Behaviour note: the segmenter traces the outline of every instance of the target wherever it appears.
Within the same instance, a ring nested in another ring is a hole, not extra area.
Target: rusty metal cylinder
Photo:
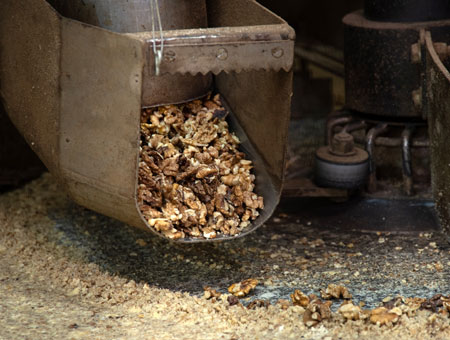
[[[343,17],[345,42],[344,50],[345,60],[345,91],[347,108],[360,112],[387,117],[423,119],[421,91],[421,78],[420,63],[415,63],[412,57],[411,46],[419,40],[420,29],[428,29],[436,41],[450,43],[450,20],[412,23],[383,22],[368,20],[364,15],[363,11],[356,11]]]
[[[429,21],[449,19],[450,17],[450,2],[447,0],[364,0],[364,14],[367,19],[376,21],[389,22],[410,22]]]
[[[53,0],[55,6],[64,16],[120,33],[133,33],[152,30],[152,21],[151,4],[155,0],[116,0],[112,1],[98,0],[73,0],[69,1]],[[170,0],[170,1],[157,1],[163,30],[167,30],[197,28],[203,28],[207,26],[206,7],[205,0]]]
[[[161,21],[162,31],[202,28],[207,27],[207,13],[205,0],[175,0],[165,1],[143,0],[116,0],[112,1],[96,0],[73,0],[69,1],[59,0],[48,1],[64,16],[120,33],[152,32],[152,22],[155,30],[155,38],[160,39],[160,33],[156,13],[157,4]],[[148,61],[145,67],[143,82],[142,106],[146,107],[164,104],[185,102],[205,95],[212,88],[212,75],[170,74],[153,75],[149,68],[152,62]],[[151,5],[152,1],[155,7],[152,15]]]

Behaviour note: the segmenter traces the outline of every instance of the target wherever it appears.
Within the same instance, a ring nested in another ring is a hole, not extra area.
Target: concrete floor
[[[58,188],[50,175],[46,175],[21,189],[0,195],[0,218],[2,231],[0,241],[0,330],[0,340],[15,337],[48,339],[65,338],[74,334],[89,336],[95,333],[100,338],[178,338],[173,334],[182,334],[191,323],[177,321],[183,310],[194,310],[186,318],[210,315],[211,302],[203,299],[203,287],[208,285],[224,294],[230,284],[252,277],[260,281],[254,293],[242,301],[244,306],[256,298],[268,300],[274,305],[278,299],[288,299],[294,289],[317,294],[330,283],[344,284],[353,295],[354,303],[364,302],[366,308],[373,308],[388,296],[423,297],[428,298],[437,293],[450,295],[450,246],[434,228],[436,224],[416,225],[414,232],[375,232],[375,224],[369,232],[357,231],[359,225],[344,220],[343,216],[352,217],[352,211],[348,206],[339,218],[312,213],[313,209],[301,200],[285,200],[270,221],[247,237],[224,243],[198,244],[191,245],[170,243],[163,239],[75,205]],[[231,335],[215,327],[218,319],[195,331],[197,335],[183,338],[215,339],[219,334],[228,339],[254,338],[248,330],[253,326],[260,339],[296,337],[300,330],[306,338],[323,339],[346,338],[364,338],[361,334],[368,332],[367,338],[389,338],[391,331],[358,324],[343,323],[335,316],[335,324],[307,330],[299,317],[293,317],[295,310],[281,311],[272,306],[265,312],[244,310],[250,320],[240,317]],[[411,321],[418,329],[414,336],[408,330],[404,338],[422,338],[432,333],[443,339],[450,334],[450,322],[447,316],[436,331]],[[204,309],[176,308],[178,314],[170,314],[167,306],[174,303],[200,306]],[[226,306],[219,319],[224,322],[236,311]],[[266,326],[279,319],[278,334]],[[405,322],[393,329],[401,333],[409,324]],[[163,323],[161,314],[153,315],[162,308],[168,312]],[[135,305],[147,312],[134,313]],[[114,310],[122,319],[111,319]],[[332,304],[335,312],[340,302]],[[430,206],[425,204],[424,217]],[[151,333],[129,333],[141,330]],[[347,334],[349,327],[355,330]]]
[[[412,216],[419,224],[410,232],[406,232],[407,222],[400,226],[401,214],[413,213],[419,207],[403,207],[405,211],[396,210],[399,216],[385,204],[374,206],[372,214],[375,221],[371,223],[361,215],[361,204],[345,205],[345,214],[326,214],[326,207],[341,208],[343,203],[327,202],[322,215],[312,215],[311,202],[290,199],[283,201],[273,218],[265,225],[246,238],[223,243],[189,245],[170,243],[146,233],[72,204],[65,209],[51,211],[50,217],[55,223],[55,229],[61,232],[60,241],[76,247],[85,257],[105,270],[136,281],[148,282],[159,287],[199,295],[203,294],[203,286],[207,285],[224,292],[231,283],[253,276],[265,284],[257,288],[252,298],[269,299],[272,303],[281,298],[288,299],[294,288],[316,294],[329,283],[343,283],[353,292],[355,302],[363,301],[368,307],[373,307],[385,297],[396,295],[430,297],[437,293],[450,293],[450,247],[437,230],[433,230],[435,223],[429,209],[423,203],[419,216]],[[392,219],[399,224],[400,232],[389,232],[385,220]],[[136,244],[136,239],[143,239],[149,246],[143,247]],[[352,221],[352,215],[361,216],[360,222]],[[354,228],[366,229],[365,233]],[[378,224],[381,232],[376,232]],[[425,216],[421,222],[420,215]]]

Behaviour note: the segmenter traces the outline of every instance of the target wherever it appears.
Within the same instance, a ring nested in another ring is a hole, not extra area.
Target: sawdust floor
[[[302,307],[291,307],[283,311],[277,303],[277,299],[289,299],[289,294],[298,288],[307,293],[316,293],[330,283],[341,283],[348,287],[355,303],[363,302],[371,309],[384,298],[395,295],[430,297],[437,293],[450,294],[450,248],[439,233],[402,235],[344,232],[322,229],[318,226],[302,220],[292,222],[284,215],[278,216],[250,236],[227,243],[192,245],[177,245],[77,206],[63,194],[49,173],[20,189],[0,195],[0,339],[333,339],[450,339],[450,317],[424,310],[410,318],[404,315],[393,327],[372,325],[367,321],[346,321],[338,314],[310,329],[302,323]],[[224,293],[230,284],[251,277],[260,281],[253,295],[242,300],[243,306],[229,306],[227,301],[212,302],[202,297],[203,286],[207,285]],[[270,300],[272,306],[248,310],[245,306],[255,298]],[[337,301],[332,305],[335,312],[341,301]]]

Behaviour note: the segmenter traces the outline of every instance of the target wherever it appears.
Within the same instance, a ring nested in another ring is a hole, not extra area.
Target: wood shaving
[[[255,267],[259,258],[263,265],[279,259],[280,271],[293,269],[293,259],[283,256],[273,259],[268,256],[274,250],[281,254],[279,240],[285,241],[284,245],[293,245],[285,234],[277,231],[279,241],[270,241],[270,234],[257,246],[251,238],[215,247],[207,244],[203,252],[197,245],[192,253],[185,253],[185,247],[163,241],[158,238],[88,211],[71,203],[50,175],[46,174],[41,178],[19,189],[0,195],[0,308],[3,312],[0,318],[0,339],[129,339],[142,340],[152,338],[164,340],[183,339],[299,339],[376,339],[421,340],[450,339],[449,296],[440,296],[442,303],[435,313],[432,308],[420,308],[421,304],[434,297],[396,297],[384,300],[383,304],[389,304],[388,312],[398,315],[397,323],[375,324],[368,319],[351,321],[339,313],[332,312],[330,318],[321,320],[316,327],[308,327],[302,320],[307,309],[285,300],[265,308],[245,309],[235,295],[222,294],[214,304],[203,297],[202,283],[206,278],[198,273],[189,273],[190,279],[183,273],[189,264],[198,269],[194,262],[207,254],[213,256],[222,251],[223,259],[213,258],[218,263],[223,260],[224,267],[231,256],[248,261],[253,260]],[[295,285],[313,291],[318,281],[311,281],[312,271],[319,277],[320,282],[326,282],[323,272],[317,272],[319,266],[313,265]],[[437,289],[448,295],[447,276],[436,276],[432,274],[429,284],[443,282]],[[216,278],[237,279],[242,273],[229,268]],[[409,258],[400,258],[409,265],[394,268],[406,274],[411,267]],[[182,292],[190,284],[200,287],[196,294]],[[372,291],[367,286],[355,294],[367,298]],[[262,274],[261,280],[278,280],[281,276]],[[448,263],[449,249],[447,245],[440,261]],[[140,237],[148,244],[144,248],[135,243]],[[216,269],[211,269],[209,260],[206,269],[210,278]],[[378,296],[377,302],[390,293],[384,285],[384,293]],[[175,288],[167,282],[181,282],[180,288]],[[146,255],[129,258],[131,251]],[[418,242],[408,237],[403,244]],[[288,298],[293,288],[279,298]],[[421,282],[423,273],[413,278]],[[257,296],[266,291],[267,287],[262,287]],[[347,265],[343,273],[352,272]],[[156,276],[146,276],[148,272],[154,272]],[[286,253],[291,256],[293,252],[291,247]],[[300,251],[298,257],[303,259],[304,252]],[[330,262],[334,263],[337,255],[333,255]],[[215,289],[224,289],[216,282]],[[132,265],[140,259],[138,268]],[[247,271],[251,265],[243,262]],[[257,235],[253,240],[259,239],[265,235]],[[178,265],[174,272],[169,271]]]

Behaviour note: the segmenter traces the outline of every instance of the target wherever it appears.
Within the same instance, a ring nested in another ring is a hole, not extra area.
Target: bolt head
[[[224,48],[220,48],[217,50],[216,57],[217,59],[222,60],[226,60],[228,56],[228,51]]]
[[[170,50],[164,52],[164,60],[168,62],[172,62],[175,61],[176,57],[176,53],[174,51]]]
[[[417,43],[411,45],[411,62],[416,64],[421,62],[421,48],[419,44]]]
[[[352,135],[347,132],[343,131],[334,135],[331,142],[330,147],[330,152],[335,155],[340,156],[349,156],[354,154],[355,153],[354,144],[354,139]]]
[[[417,110],[421,110],[422,108],[422,89],[420,86],[419,89],[413,90],[411,94],[412,95],[412,99],[414,106]]]
[[[284,54],[284,52],[282,48],[276,47],[271,50],[273,57],[278,58],[282,57]]]

